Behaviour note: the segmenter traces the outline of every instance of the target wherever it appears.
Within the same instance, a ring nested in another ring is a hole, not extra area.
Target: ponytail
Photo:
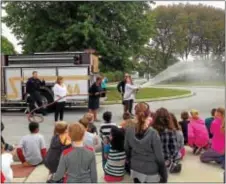
[[[137,116],[138,123],[137,124],[136,129],[136,133],[141,133],[143,130],[146,120],[146,118],[144,112],[140,112]]]
[[[144,129],[147,117],[149,116],[149,113],[146,112],[149,112],[149,106],[145,103],[140,103],[136,105],[135,110],[136,115],[138,123],[137,121],[137,123],[135,129],[136,133],[142,133]]]

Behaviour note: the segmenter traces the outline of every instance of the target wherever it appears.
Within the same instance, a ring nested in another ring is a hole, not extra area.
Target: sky
[[[225,1],[218,1],[214,0],[216,1],[155,1],[156,4],[152,7],[155,8],[158,6],[164,5],[168,6],[167,5],[177,4],[181,3],[186,4],[186,3],[198,5],[199,4],[207,5],[208,6],[212,6],[218,8],[225,9]],[[2,23],[2,35],[6,37],[14,46],[16,51],[19,53],[23,52],[22,51],[22,49],[20,45],[18,44],[19,40],[18,41],[14,35],[13,35],[11,31],[6,25]],[[2,11],[2,16],[5,16],[6,14],[6,13],[3,9]]]

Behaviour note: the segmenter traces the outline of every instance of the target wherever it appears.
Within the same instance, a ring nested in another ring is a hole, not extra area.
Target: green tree
[[[197,55],[201,55],[206,58],[210,57],[211,55],[220,56],[224,55],[225,45],[225,29],[224,31],[225,23],[225,11],[221,9],[203,5],[179,4],[180,5],[161,6],[157,7],[153,12],[156,18],[156,34],[153,39],[152,47],[160,49],[163,54],[163,60],[167,61],[171,54],[175,54],[183,59],[187,59],[189,54]]]
[[[153,33],[153,17],[150,13],[150,5],[146,2],[78,2],[7,2],[5,5],[5,9],[7,16],[3,18],[3,20],[9,28],[10,27],[18,39],[22,40],[21,44],[25,53],[53,51],[69,51],[82,50],[91,48],[96,50],[101,55],[102,69],[105,70],[119,70],[123,71],[129,66],[129,57],[143,48],[143,45],[148,42]]]
[[[12,43],[5,37],[1,35],[1,53],[7,55],[11,55],[16,53],[16,52]]]
[[[164,59],[163,61],[164,53],[159,49],[155,49],[148,47],[146,47],[143,51],[139,57],[140,61],[141,61],[138,66],[138,71],[142,72],[143,73],[148,74],[148,76],[154,76],[158,74],[160,72],[164,70],[169,66],[179,61],[178,60],[178,59],[172,55],[169,56],[167,60],[167,62],[166,64]]]

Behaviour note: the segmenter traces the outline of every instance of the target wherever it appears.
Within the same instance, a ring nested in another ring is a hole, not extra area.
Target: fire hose
[[[53,105],[62,99],[68,97],[76,96],[80,96],[89,95],[87,94],[76,94],[72,95],[68,95],[61,97],[54,101],[48,104],[43,105],[36,108],[31,111],[27,114],[27,118],[29,122],[33,122],[42,123],[44,121],[44,117],[43,116],[38,114],[34,114],[34,112],[43,108],[45,108]],[[104,91],[102,92],[98,92],[98,95],[102,95],[100,94],[105,93],[108,91]]]

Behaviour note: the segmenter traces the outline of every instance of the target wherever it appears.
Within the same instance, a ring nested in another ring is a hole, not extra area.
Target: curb
[[[170,100],[179,99],[191,97],[197,94],[191,91],[190,93],[184,95],[180,95],[168,97],[155,98],[145,99],[139,99],[135,100],[135,103],[144,102],[144,101],[147,102],[161,101],[165,101]],[[110,101],[102,102],[101,105],[109,105],[120,104],[123,102],[120,100],[116,100],[118,101]]]
[[[185,88],[183,87],[190,88],[188,87],[193,88],[221,88],[225,89],[225,86],[224,85],[220,86],[221,85],[217,86],[200,86],[196,85],[198,86],[194,85],[186,85],[188,86],[184,85],[156,85],[156,88],[161,87],[169,87],[170,88],[171,87],[176,88],[174,87],[181,88]]]

